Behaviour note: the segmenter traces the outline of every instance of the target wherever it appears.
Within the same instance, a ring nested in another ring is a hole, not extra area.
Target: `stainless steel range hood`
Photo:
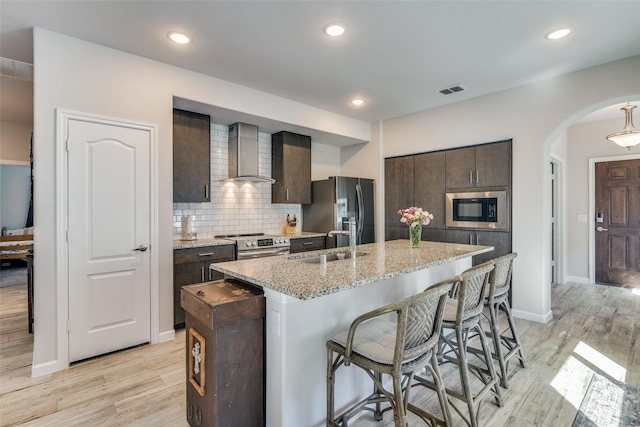
[[[226,182],[253,182],[258,183],[262,182],[275,183],[274,179],[259,175],[259,161],[258,126],[242,123],[237,123],[229,126],[228,160],[229,172],[229,178]]]

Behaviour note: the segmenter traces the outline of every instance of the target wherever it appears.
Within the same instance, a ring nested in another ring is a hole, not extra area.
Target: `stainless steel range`
[[[262,233],[254,234],[228,235],[220,235],[215,237],[236,241],[236,259],[239,260],[286,255],[290,254],[290,240],[286,237],[266,235]]]

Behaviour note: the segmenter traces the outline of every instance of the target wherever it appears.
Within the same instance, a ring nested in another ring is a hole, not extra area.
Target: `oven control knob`
[[[246,243],[247,248],[248,246],[249,248],[252,244],[252,242],[248,241]]]
[[[276,239],[275,243],[277,244],[282,243],[282,240],[280,239]]]

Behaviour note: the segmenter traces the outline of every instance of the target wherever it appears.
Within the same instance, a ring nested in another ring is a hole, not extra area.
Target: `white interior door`
[[[151,136],[150,131],[97,121],[71,119],[68,124],[67,144],[68,156],[68,238],[69,272],[69,358],[71,362],[125,348],[150,341],[150,259],[148,247],[150,239],[150,152]]]

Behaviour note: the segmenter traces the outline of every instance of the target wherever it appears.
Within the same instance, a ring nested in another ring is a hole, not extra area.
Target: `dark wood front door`
[[[628,287],[640,287],[640,159],[596,163],[596,188],[595,192],[596,208],[596,221],[594,225],[596,229],[595,247],[596,245],[595,278],[597,283],[613,284]]]

